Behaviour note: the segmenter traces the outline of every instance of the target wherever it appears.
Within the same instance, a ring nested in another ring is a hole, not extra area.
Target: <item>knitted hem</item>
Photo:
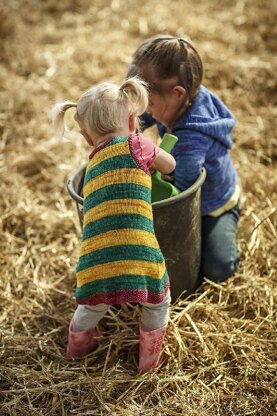
[[[125,290],[106,293],[102,292],[96,293],[85,299],[76,299],[77,303],[81,305],[89,305],[94,306],[103,303],[107,305],[123,304],[128,303],[145,303],[158,304],[162,302],[166,295],[169,288],[169,283],[168,281],[161,293],[157,293],[147,290]]]

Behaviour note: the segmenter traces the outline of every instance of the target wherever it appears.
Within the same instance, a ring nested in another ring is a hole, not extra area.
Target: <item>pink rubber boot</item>
[[[74,326],[72,319],[69,327],[69,331],[68,342],[66,353],[67,358],[80,358],[86,355],[95,350],[98,346],[98,342],[97,338],[99,335],[98,329],[94,328],[88,330],[77,332],[74,331]]]
[[[166,331],[167,326],[162,327],[152,331],[147,332],[143,331],[140,322],[140,341],[139,358],[139,362],[138,373],[142,374],[148,371],[148,370],[157,366],[159,357],[162,349],[162,346]]]

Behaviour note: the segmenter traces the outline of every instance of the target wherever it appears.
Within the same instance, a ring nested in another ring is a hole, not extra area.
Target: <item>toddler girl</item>
[[[166,35],[158,35],[143,42],[135,52],[128,73],[128,77],[138,75],[149,84],[149,105],[147,113],[142,117],[145,129],[156,123],[161,137],[168,131],[179,138],[171,153],[177,161],[173,179],[174,185],[182,191],[190,187],[199,176],[202,168],[206,169],[207,176],[202,188],[202,246],[201,275],[215,281],[224,281],[236,271],[237,265],[237,250],[236,241],[237,225],[240,213],[238,204],[240,191],[237,179],[237,174],[231,159],[229,151],[232,144],[232,131],[235,121],[231,113],[221,100],[201,84],[203,73],[203,68],[201,58],[192,44],[182,38]]]
[[[93,147],[86,170],[83,189],[84,199],[84,224],[79,261],[76,268],[77,276],[76,298],[78,305],[70,324],[67,351],[67,358],[77,358],[86,355],[97,347],[99,334],[97,327],[98,323],[108,310],[111,305],[132,302],[141,304],[139,371],[143,373],[157,364],[168,322],[170,299],[169,281],[164,259],[154,233],[151,199],[151,182],[150,169],[157,169],[163,173],[171,173],[175,167],[174,157],[159,148],[141,134],[135,134],[137,117],[146,111],[148,103],[148,95],[145,83],[137,78],[133,78],[126,81],[120,86],[109,83],[102,83],[88,90],[82,95],[77,103],[67,102],[57,104],[53,109],[53,121],[58,134],[62,136],[64,129],[64,114],[67,109],[72,107],[76,108],[74,118],[88,144]]]

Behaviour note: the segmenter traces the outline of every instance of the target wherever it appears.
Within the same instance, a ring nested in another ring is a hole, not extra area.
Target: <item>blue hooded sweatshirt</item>
[[[185,114],[172,128],[172,133],[179,138],[171,153],[176,158],[176,166],[174,174],[174,185],[182,191],[188,188],[196,181],[200,174],[202,166],[206,169],[207,177],[202,187],[201,204],[201,209],[202,215],[206,215],[223,206],[230,198],[233,194],[235,190],[237,179],[237,174],[231,159],[229,151],[232,145],[232,129],[235,123],[234,117],[220,99],[202,85],[198,94]],[[149,115],[144,115],[143,119],[144,123],[144,128],[154,124],[155,120]],[[161,123],[157,122],[157,125],[161,138],[167,130]]]

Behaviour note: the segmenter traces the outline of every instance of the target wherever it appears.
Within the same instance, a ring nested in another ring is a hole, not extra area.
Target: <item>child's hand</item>
[[[157,156],[152,166],[152,168],[159,171],[163,174],[168,174],[173,172],[175,168],[176,164],[176,162],[173,156],[164,150],[160,148]]]

